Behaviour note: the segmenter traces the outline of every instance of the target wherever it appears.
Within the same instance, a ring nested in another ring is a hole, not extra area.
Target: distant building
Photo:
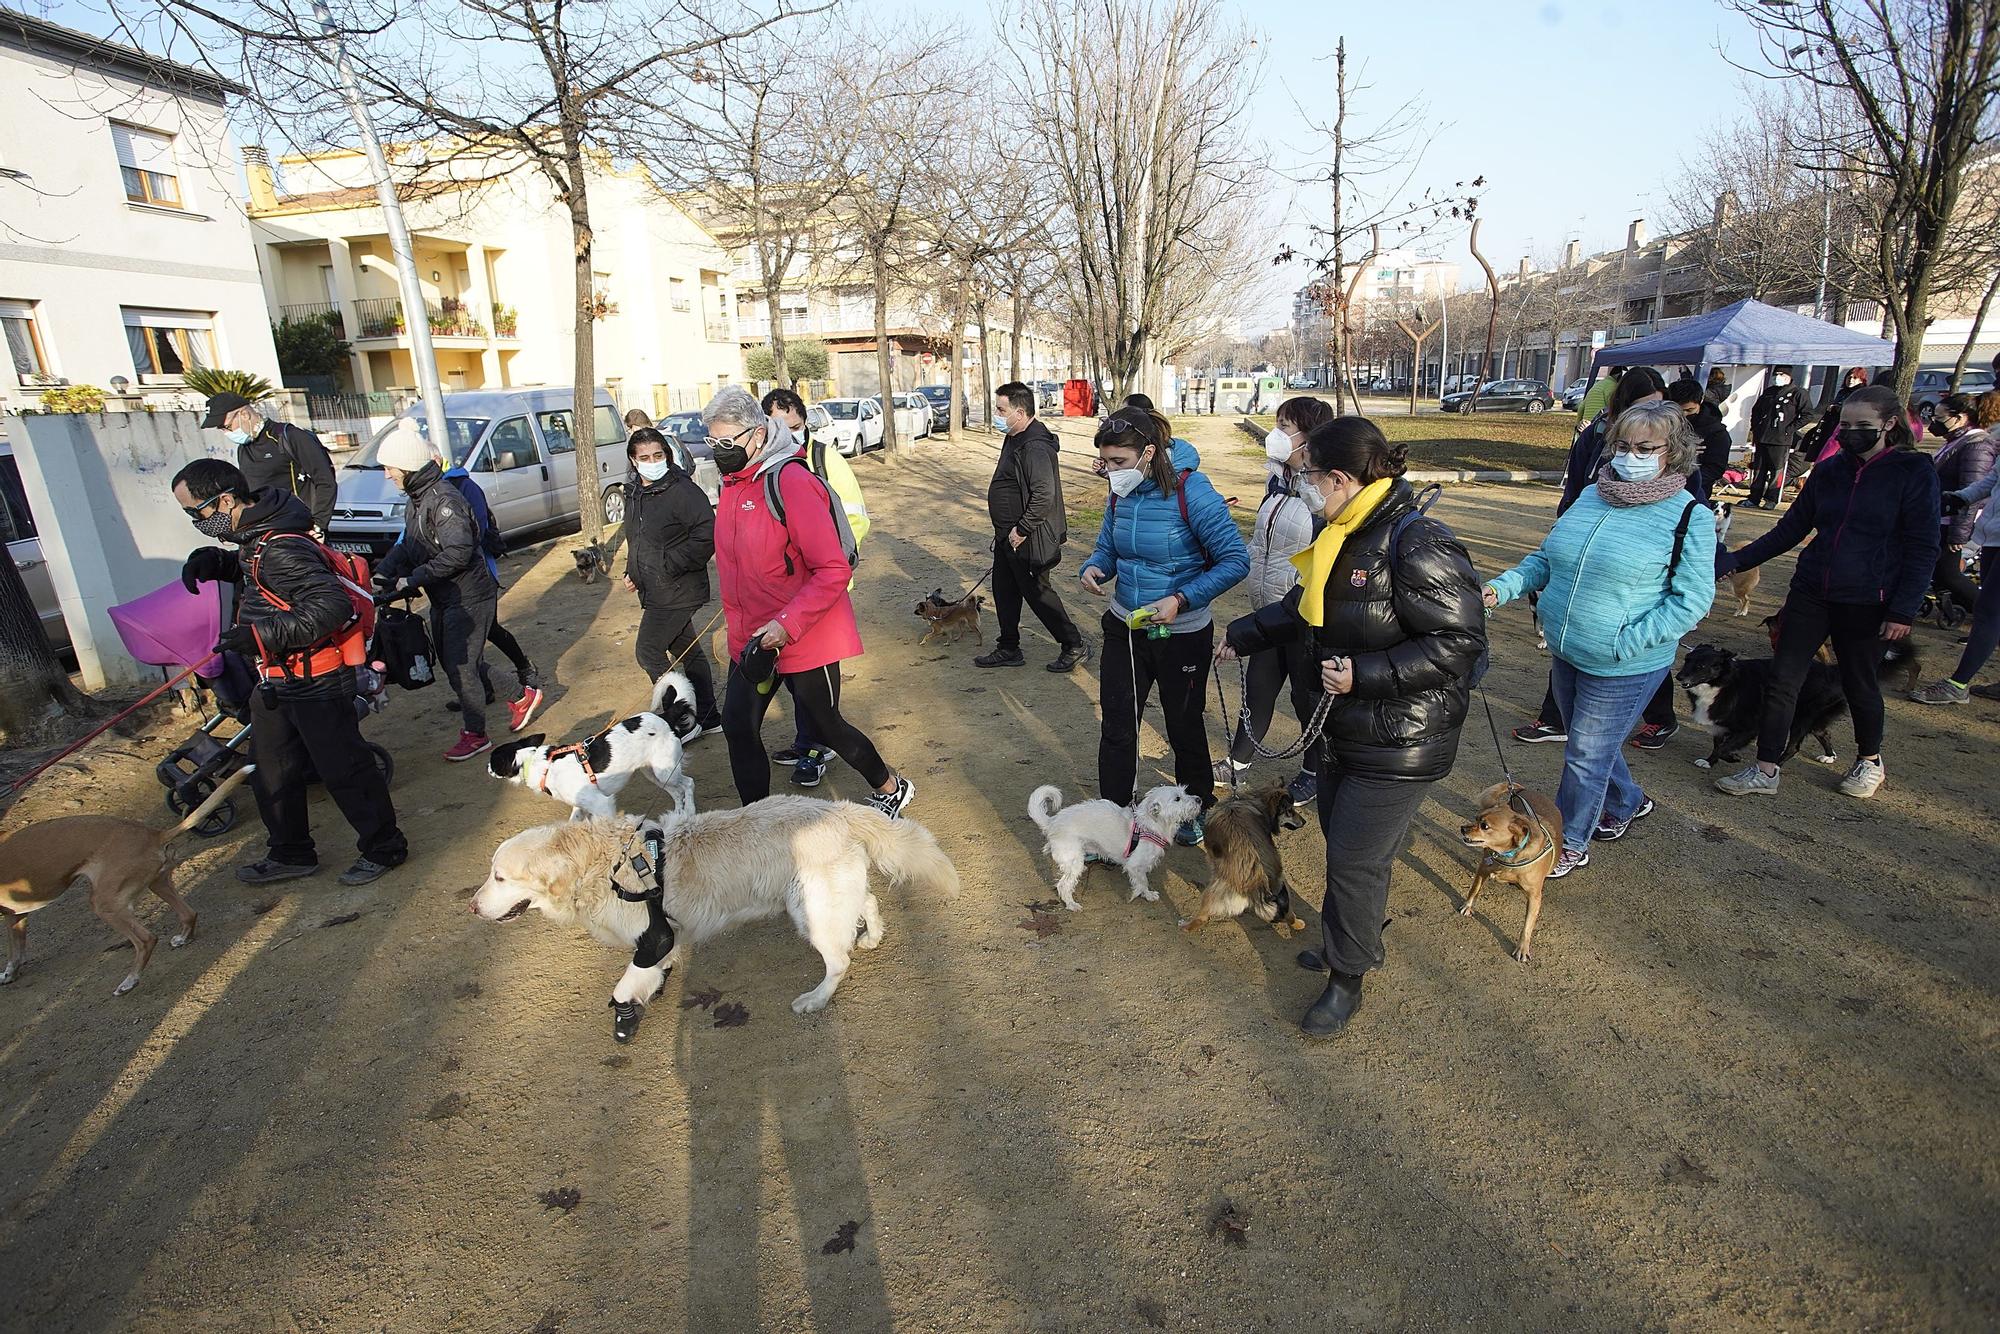
[[[186,397],[180,374],[193,365],[247,370],[277,381],[278,370],[248,225],[230,190],[236,160],[226,120],[227,97],[242,91],[201,71],[15,12],[0,9],[0,239],[0,320],[9,356],[0,371],[0,403],[11,409],[35,406],[47,387],[87,383],[112,394],[124,380],[127,397],[111,406],[165,406]]]

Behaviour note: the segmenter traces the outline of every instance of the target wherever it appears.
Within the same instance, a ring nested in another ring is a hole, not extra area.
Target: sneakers
[[[1517,741],[1530,744],[1554,742],[1566,742],[1569,738],[1566,728],[1547,727],[1538,719],[1533,724],[1513,729],[1511,735]]]
[[[1969,693],[1974,697],[1989,700],[2000,700],[2000,683],[1991,683],[1971,687]]]
[[[458,742],[444,754],[444,759],[450,762],[463,762],[489,750],[492,744],[489,738],[482,734],[467,732],[461,732]]]
[[[290,864],[264,858],[237,868],[236,877],[239,881],[248,884],[265,884],[313,876],[321,868],[316,864]]]
[[[508,705],[511,732],[519,733],[537,715],[545,700],[542,690],[538,688],[525,689],[519,698]]]
[[[701,734],[720,733],[723,727],[722,718],[719,710],[713,710],[698,717],[696,722]]]
[[[1317,801],[1317,780],[1316,775],[1302,771],[1287,784],[1287,794],[1295,806],[1300,807],[1311,805]]]
[[[873,793],[867,799],[867,803],[891,819],[897,819],[914,797],[914,784],[906,778],[899,775],[895,789],[888,793]]]
[[[1018,667],[1025,666],[1025,656],[1021,650],[996,648],[988,653],[975,657],[973,661],[976,667],[985,668]]]
[[[364,856],[359,858],[337,878],[340,884],[346,886],[357,886],[370,883],[394,868],[394,864],[382,864]]]
[[[804,752],[795,763],[791,783],[802,788],[813,788],[820,784],[829,765],[828,753],[816,748]]]
[[[1759,795],[1775,795],[1779,788],[1779,775],[1775,773],[1765,773],[1758,764],[1752,763],[1740,771],[1716,779],[1714,785],[1716,789],[1732,796]]]
[[[1052,673],[1069,673],[1077,666],[1090,660],[1091,650],[1088,642],[1080,642],[1073,647],[1064,649],[1056,659],[1047,664],[1045,669]]]
[[[796,764],[807,755],[807,750],[794,744],[774,753],[772,759],[774,763],[787,766]]]
[[[1206,811],[1183,823],[1174,833],[1174,842],[1185,847],[1197,847],[1202,845],[1205,835],[1205,821]]]
[[[1589,855],[1587,850],[1571,850],[1564,847],[1548,874],[1548,879],[1560,879],[1577,870],[1589,866]]]
[[[1599,841],[1615,841],[1625,836],[1634,823],[1652,814],[1655,809],[1655,803],[1649,798],[1642,798],[1642,803],[1631,816],[1622,821],[1606,818],[1600,820],[1592,834],[1593,839]]]
[[[1242,776],[1251,766],[1247,764],[1238,764],[1226,756],[1213,762],[1212,767],[1213,781],[1220,786],[1235,786]]]
[[[1663,749],[1669,739],[1679,731],[1679,725],[1676,721],[1665,724],[1644,724],[1629,740],[1629,744],[1638,749],[1649,751]]]
[[[1946,678],[1925,686],[1909,695],[1910,699],[1921,704],[1932,705],[1961,704],[1968,702],[1973,692],[1968,687]]]
[[[1853,797],[1864,799],[1871,797],[1878,791],[1886,778],[1886,769],[1879,760],[1858,759],[1838,786],[1840,793]]]

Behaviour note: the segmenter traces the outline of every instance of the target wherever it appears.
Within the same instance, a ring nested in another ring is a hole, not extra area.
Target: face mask
[[[648,483],[656,482],[665,477],[671,465],[668,459],[661,459],[635,462],[635,468],[639,476]]]
[[[1773,381],[1774,385],[1778,387],[1787,387],[1791,382],[1789,376],[1776,376]]]
[[[746,445],[738,442],[716,443],[711,446],[713,459],[719,471],[724,475],[733,475],[743,470],[749,464],[749,451]]]
[[[1323,513],[1327,503],[1326,497],[1317,486],[1300,479],[1294,483],[1294,492],[1309,508],[1314,513]]]
[[[225,540],[235,531],[233,515],[218,510],[208,516],[194,521],[193,525],[197,532],[213,540]]]
[[[1274,463],[1287,464],[1295,448],[1291,437],[1281,428],[1274,427],[1265,439],[1267,457]]]
[[[1139,469],[1118,469],[1109,471],[1106,475],[1111,492],[1120,497],[1129,497],[1146,479],[1146,474]]]
[[[1004,434],[1012,434],[1012,426],[1006,414],[1002,412],[996,412],[993,419],[995,427]]]
[[[1857,455],[1865,454],[1874,449],[1881,439],[1881,429],[1873,425],[1842,425],[1839,429],[1839,442],[1844,450]]]
[[[1622,479],[1628,481],[1640,481],[1652,479],[1660,473],[1662,462],[1660,454],[1641,455],[1623,452],[1613,454],[1612,461],[1613,471]]]
[[[225,433],[231,443],[240,446],[247,444],[254,438],[252,433],[232,429]]]

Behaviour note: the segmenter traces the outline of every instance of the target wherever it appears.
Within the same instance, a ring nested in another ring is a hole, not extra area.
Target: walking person
[[[1666,386],[1665,399],[1681,407],[1698,440],[1698,462],[1696,472],[1690,476],[1690,492],[1707,502],[1729,466],[1733,442],[1729,430],[1718,409],[1706,399],[1698,382],[1687,376]]]
[[[1970,604],[1972,616],[1965,647],[1953,673],[1913,693],[1911,699],[1924,704],[1964,704],[1971,696],[2000,700],[2000,683],[1977,686],[1971,684],[2000,644],[2000,506],[1992,499],[2000,471],[1991,460],[1994,450],[1988,441],[1989,464],[1979,477],[1941,495],[1941,511],[1947,516],[1943,539],[1948,548],[1938,562],[1941,570],[1948,556],[1956,569],[1957,548],[1969,543],[1980,549],[1982,577]],[[1982,394],[1975,405],[1982,424],[2000,421],[2000,390]],[[1964,481],[1970,469],[1955,469],[1953,480]],[[1962,570],[1956,570],[1959,578],[1969,584]]]
[[[1938,479],[1929,459],[1914,449],[1906,411],[1890,386],[1873,384],[1850,395],[1840,412],[1840,456],[1814,468],[1790,510],[1761,538],[1716,558],[1715,578],[1760,565],[1811,538],[1798,559],[1780,619],[1755,764],[1716,780],[1715,787],[1733,796],[1775,794],[1801,685],[1819,647],[1831,638],[1855,733],[1858,758],[1838,787],[1844,795],[1872,798],[1887,776],[1881,753],[1885,718],[1878,673],[1883,643],[1908,637],[1936,563],[1941,524]]]
[[[204,457],[184,466],[171,481],[175,498],[204,537],[233,544],[237,552],[211,546],[193,551],[182,568],[182,583],[221,582],[237,584],[236,616],[215,647],[256,660],[260,682],[250,696],[252,787],[267,834],[266,855],[236,870],[243,883],[264,884],[314,875],[320,869],[308,816],[307,785],[315,773],[357,836],[358,857],[339,878],[343,885],[367,884],[407,859],[408,849],[381,771],[359,732],[356,676],[334,641],[353,623],[354,609],[323,548],[311,538],[312,518],[303,501],[279,485],[253,492],[240,469],[222,460]]]
[[[1942,495],[1958,492],[1974,485],[1991,470],[1996,458],[1996,443],[1986,428],[2000,418],[2000,391],[1990,391],[1975,400],[1957,393],[1941,399],[1927,416],[1928,429],[1945,441],[1932,457]],[[1977,508],[1962,508],[1942,516],[1940,550],[1931,583],[1932,592],[1950,598],[1961,610],[1970,611],[1977,601],[1978,587],[1964,571],[1960,550],[1970,542],[1978,515]]]
[[[1147,697],[1157,685],[1177,783],[1202,802],[1203,812],[1176,831],[1176,841],[1186,846],[1200,845],[1206,809],[1213,804],[1213,774],[1204,714],[1214,632],[1209,603],[1249,574],[1248,551],[1223,498],[1199,470],[1199,455],[1192,445],[1173,436],[1169,421],[1156,412],[1126,406],[1109,415],[1096,430],[1095,444],[1110,493],[1096,546],[1079,579],[1086,590],[1111,601],[1101,623],[1106,643],[1100,669],[1101,732],[1098,762],[1100,796],[1119,805],[1131,805],[1137,784],[1140,720]]]
[[[1326,988],[1300,1021],[1304,1033],[1320,1039],[1339,1035],[1359,1006],[1364,975],[1384,962],[1382,931],[1394,859],[1408,844],[1409,825],[1428,793],[1453,768],[1473,674],[1486,646],[1477,579],[1466,551],[1443,524],[1418,514],[1406,472],[1406,447],[1390,444],[1370,420],[1342,416],[1315,428],[1306,439],[1297,478],[1307,502],[1327,518],[1319,534],[1297,560],[1302,582],[1283,598],[1231,623],[1215,656],[1222,661],[1303,643],[1332,699],[1320,739],[1318,809],[1328,868],[1320,949],[1299,955],[1301,967],[1331,972]]]
[[[1283,602],[1300,580],[1293,558],[1311,545],[1320,525],[1318,495],[1298,475],[1304,463],[1304,446],[1312,431],[1334,419],[1332,408],[1321,399],[1302,396],[1283,401],[1277,410],[1275,427],[1265,440],[1268,480],[1248,544],[1252,604],[1257,610]],[[1281,689],[1287,688],[1301,727],[1307,726],[1323,694],[1319,665],[1303,635],[1291,643],[1248,655],[1244,670],[1244,705],[1249,714],[1248,722],[1236,721],[1229,755],[1215,766],[1217,782],[1230,781],[1250,768],[1271,721]],[[1308,805],[1317,798],[1318,747],[1309,747],[1302,756],[1300,772],[1286,785],[1294,805]]]
[[[497,610],[488,632],[487,643],[502,652],[515,670],[520,694],[508,704],[511,731],[518,733],[537,715],[544,702],[538,670],[517,639],[499,620]],[[473,524],[479,535],[479,551],[498,589],[500,585],[499,555],[504,554],[504,543],[484,491],[461,464],[453,464],[442,475],[457,488],[471,510]],[[480,671],[484,700],[490,704],[497,699],[488,665],[482,657]],[[447,704],[448,708],[456,707],[456,699]]]
[[[770,795],[770,761],[761,737],[761,725],[779,678],[785,680],[813,732],[874,789],[867,803],[894,819],[914,797],[914,785],[883,762],[873,743],[840,714],[838,663],[863,651],[847,586],[853,572],[834,517],[835,496],[799,459],[799,442],[784,419],[767,415],[747,390],[732,386],[719,392],[704,410],[709,446],[723,480],[715,530],[716,557],[731,660],[721,715],[735,788],[744,805]]]
[[[986,496],[994,534],[991,585],[998,628],[994,649],[973,659],[978,668],[1022,667],[1026,660],[1019,643],[1022,605],[1029,607],[1060,648],[1057,658],[1044,665],[1049,672],[1067,673],[1089,658],[1088,642],[1068,614],[1050,577],[1067,539],[1066,516],[1058,456],[1059,442],[1037,415],[1034,391],[1021,382],[1008,382],[994,391],[993,422],[1004,438]]]
[[[409,504],[403,535],[376,569],[376,583],[393,593],[421,589],[430,601],[433,646],[460,705],[461,731],[456,743],[443,754],[447,762],[463,762],[491,748],[485,714],[484,650],[497,610],[499,587],[483,558],[469,503],[454,485],[444,481],[442,467],[412,419],[400,419],[377,448],[377,458],[390,482],[407,495]]]
[[[1746,505],[1775,510],[1782,498],[1786,483],[1786,470],[1797,424],[1805,406],[1803,398],[1793,384],[1789,367],[1778,366],[1771,369],[1769,384],[1754,402],[1751,414],[1750,436],[1754,449],[1754,471]]]
[[[623,580],[626,589],[637,594],[643,614],[634,642],[635,659],[651,684],[677,664],[695,691],[696,730],[681,740],[690,742],[703,733],[722,729],[713,673],[695,618],[711,597],[708,566],[714,552],[715,515],[698,483],[675,462],[665,435],[651,426],[634,430],[626,442],[631,469],[625,524],[627,562]]]
[[[1610,456],[1596,480],[1558,520],[1536,552],[1487,584],[1482,599],[1490,608],[1536,592],[1551,648],[1555,697],[1568,723],[1564,768],[1556,799],[1563,818],[1563,848],[1548,874],[1558,879],[1590,864],[1589,842],[1619,840],[1655,807],[1628,770],[1621,742],[1672,670],[1679,639],[1705,617],[1714,597],[1715,529],[1711,514],[1687,489],[1688,476],[1698,465],[1698,441],[1680,405],[1653,401],[1629,407],[1610,428]]]
[[[335,471],[328,452],[316,434],[297,426],[267,418],[262,408],[239,394],[224,392],[207,398],[203,429],[222,429],[237,448],[237,465],[254,493],[277,486],[300,498],[311,516],[314,530],[322,536],[328,532],[338,490]]]

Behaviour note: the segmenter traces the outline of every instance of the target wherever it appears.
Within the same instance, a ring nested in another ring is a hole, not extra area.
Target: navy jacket
[[[1891,448],[1863,464],[1844,449],[1813,468],[1798,498],[1767,534],[1734,552],[1717,551],[1716,577],[1761,564],[1812,538],[1798,558],[1791,589],[1828,602],[1884,605],[1884,620],[1913,625],[1940,551],[1939,484],[1930,457],[1916,450]]]

